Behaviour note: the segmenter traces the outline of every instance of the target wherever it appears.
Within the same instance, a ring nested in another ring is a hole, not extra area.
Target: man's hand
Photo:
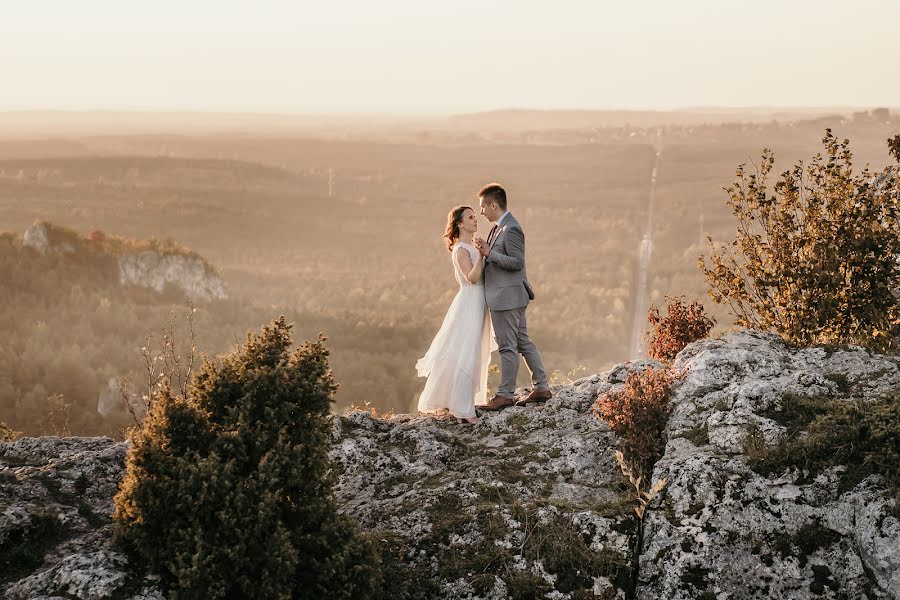
[[[483,257],[487,257],[490,253],[490,248],[486,242],[486,241],[480,238],[477,238],[473,241],[476,248],[480,253]]]

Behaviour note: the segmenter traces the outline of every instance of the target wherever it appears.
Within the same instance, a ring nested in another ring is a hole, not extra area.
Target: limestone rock
[[[791,349],[773,335],[745,331],[691,344],[675,359],[675,369],[689,369],[673,395],[675,408],[668,427],[669,440],[663,457],[655,466],[654,479],[667,478],[670,484],[648,513],[637,598],[657,600],[783,598],[900,598],[900,525],[882,488],[874,477],[843,493],[838,490],[836,472],[827,472],[812,481],[804,481],[798,469],[769,479],[750,470],[742,445],[751,430],[759,430],[768,444],[784,436],[784,428],[759,413],[778,407],[783,395],[873,398],[900,386],[900,373],[896,359],[872,354],[857,346],[831,353],[821,348]]]
[[[336,492],[342,506],[381,547],[385,580],[396,597],[495,599],[518,597],[625,599],[638,572],[636,599],[747,600],[755,598],[900,598],[900,526],[894,505],[876,476],[845,490],[838,485],[841,466],[807,478],[797,468],[768,478],[753,471],[742,448],[750,432],[758,432],[765,443],[775,443],[786,435],[783,427],[765,415],[779,409],[783,394],[871,399],[900,385],[897,360],[855,347],[836,350],[788,348],[777,336],[746,331],[691,344],[676,359],[674,368],[688,370],[675,387],[665,455],[655,466],[654,479],[667,478],[669,483],[649,507],[641,554],[635,558],[637,527],[630,493],[613,459],[616,437],[589,412],[598,393],[620,389],[629,371],[660,366],[652,361],[635,361],[554,389],[555,397],[544,405],[486,413],[478,426],[459,425],[452,419],[406,415],[382,419],[360,410],[334,419],[332,459],[339,475]],[[112,543],[111,503],[122,475],[126,444],[103,438],[42,437],[0,443],[0,557],[1,598],[164,599],[160,586]]]
[[[5,560],[0,575],[0,590],[6,600],[59,597],[93,599],[117,597],[134,599],[161,600],[163,596],[150,581],[146,586],[129,566],[127,557],[112,547],[112,499],[122,475],[126,445],[107,438],[76,438],[41,437],[20,439],[10,443],[0,443],[0,545]]]
[[[162,293],[167,286],[173,286],[182,290],[187,297],[193,300],[206,302],[228,297],[224,279],[203,258],[195,253],[173,245],[160,245],[155,242],[141,242],[125,241],[118,238],[107,238],[102,232],[95,238],[85,239],[76,231],[44,221],[37,221],[26,230],[23,237],[23,246],[31,248],[44,255],[93,254],[103,257],[97,264],[108,270],[111,281],[118,280],[119,284],[146,287]]]
[[[42,254],[54,253],[63,254],[70,254],[75,252],[75,246],[70,240],[62,239],[50,241],[55,231],[51,231],[51,227],[48,223],[39,221],[31,225],[25,232],[23,236],[23,245],[34,249]]]
[[[120,283],[124,285],[136,285],[153,289],[161,293],[168,284],[182,289],[187,296],[194,300],[207,301],[227,298],[224,281],[198,256],[173,253],[163,253],[147,250],[132,254],[126,254],[120,257],[118,262]]]
[[[510,586],[560,599],[596,593],[624,599],[631,573],[631,560],[637,524],[614,458],[615,436],[588,411],[598,393],[619,384],[619,370],[579,380],[572,385],[554,387],[555,397],[541,407],[512,407],[496,413],[485,413],[477,426],[456,425],[455,419],[402,415],[383,420],[359,411],[337,420],[332,456],[342,471],[337,493],[346,511],[366,529],[395,542],[404,552],[397,576],[420,582],[434,598],[508,598]]]

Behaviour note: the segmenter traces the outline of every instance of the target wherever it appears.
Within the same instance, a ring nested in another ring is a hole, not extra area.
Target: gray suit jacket
[[[491,310],[508,310],[525,307],[535,297],[527,277],[525,265],[525,245],[524,232],[518,222],[510,212],[502,222],[492,242],[491,249],[484,266],[483,275],[486,303]]]

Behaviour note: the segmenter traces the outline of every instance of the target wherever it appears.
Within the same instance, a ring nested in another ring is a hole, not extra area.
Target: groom
[[[487,411],[497,411],[515,404],[521,406],[534,402],[544,401],[552,397],[541,357],[535,345],[528,337],[526,321],[526,308],[530,300],[534,300],[534,294],[527,278],[525,266],[525,243],[523,229],[507,208],[506,192],[499,184],[491,183],[482,188],[478,195],[482,215],[494,224],[487,241],[477,238],[474,243],[484,259],[483,277],[486,302],[491,312],[492,321],[501,359],[501,382],[497,393],[487,404],[475,407]],[[514,393],[519,365],[519,353],[523,356],[532,376],[533,390],[529,396],[516,402]]]

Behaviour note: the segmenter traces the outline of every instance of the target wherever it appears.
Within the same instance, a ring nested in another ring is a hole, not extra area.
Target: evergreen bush
[[[330,407],[336,389],[322,337],[291,352],[291,327],[281,317],[216,362],[206,361],[189,386],[187,396],[176,394],[163,382],[141,427],[132,431],[125,476],[114,502],[118,538],[165,579],[177,599],[367,598],[378,585],[378,562],[373,546],[357,534],[351,522],[337,512],[333,489],[335,474],[328,457],[331,441]]]

